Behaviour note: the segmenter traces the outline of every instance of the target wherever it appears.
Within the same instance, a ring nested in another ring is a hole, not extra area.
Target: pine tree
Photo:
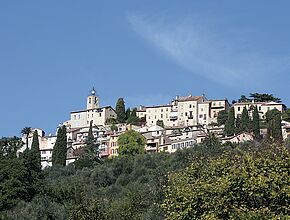
[[[224,135],[227,136],[233,136],[235,133],[235,114],[234,109],[235,108],[231,107],[228,113],[228,118],[225,124],[224,131]]]
[[[260,118],[257,106],[255,106],[253,113],[253,120],[252,127],[254,135],[256,139],[260,139],[261,135],[260,134]]]
[[[246,132],[250,130],[250,121],[248,111],[246,107],[244,107],[242,112],[241,119],[241,130],[242,132]]]
[[[63,126],[59,128],[57,134],[57,139],[55,145],[53,149],[52,156],[52,164],[53,166],[58,165],[66,166],[67,148],[67,143],[66,128],[67,127]]]
[[[126,122],[126,118],[125,105],[123,98],[119,98],[116,104],[116,108],[117,120],[119,123],[124,123]]]

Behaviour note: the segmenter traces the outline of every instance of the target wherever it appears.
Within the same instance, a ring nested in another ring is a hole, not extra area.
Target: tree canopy
[[[119,155],[130,155],[141,154],[145,153],[145,145],[146,141],[145,139],[140,133],[133,130],[129,130],[119,136],[118,141],[119,151]]]

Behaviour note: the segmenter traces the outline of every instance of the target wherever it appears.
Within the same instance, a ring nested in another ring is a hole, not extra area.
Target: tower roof
[[[90,92],[90,95],[96,95],[96,92],[94,86],[93,88]]]

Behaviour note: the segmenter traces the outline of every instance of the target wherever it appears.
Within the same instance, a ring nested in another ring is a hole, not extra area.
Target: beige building
[[[189,96],[182,97],[178,96],[174,99],[168,105],[148,106],[147,107],[141,106],[137,111],[137,116],[140,118],[146,118],[146,125],[151,126],[156,124],[158,120],[162,120],[166,128],[167,127],[181,127],[198,125],[207,125],[213,122],[217,122],[217,116],[219,111],[224,110],[228,110],[229,104],[226,99],[222,100],[208,100],[203,96],[193,96],[189,95]]]
[[[251,102],[236,103],[233,105],[235,112],[235,118],[240,117],[245,106],[249,112],[251,118],[255,107],[256,105],[258,110],[261,118],[264,119],[267,112],[268,111],[275,109],[279,110],[281,113],[283,110],[283,104],[274,102],[253,102],[255,101]]]
[[[87,98],[87,108],[83,110],[77,111],[72,111],[70,115],[71,115],[71,118],[69,123],[71,128],[87,127],[90,123],[90,121],[93,121],[93,125],[97,126],[100,125],[105,125],[107,119],[112,118],[116,118],[116,113],[114,109],[110,106],[102,107],[99,106],[99,99],[96,95],[95,90],[93,89],[90,94]]]
[[[216,119],[217,119],[218,115],[219,112],[224,110],[228,111],[230,107],[230,105],[227,99],[221,99],[219,100],[209,100],[210,102],[210,117]]]

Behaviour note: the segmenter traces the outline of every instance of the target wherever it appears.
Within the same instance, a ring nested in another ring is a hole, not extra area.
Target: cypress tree
[[[241,131],[245,132],[251,130],[249,129],[250,127],[250,121],[248,111],[246,107],[244,107],[242,112],[241,119]]]
[[[267,132],[267,136],[269,139],[273,139],[274,141],[278,141],[278,142],[282,141],[283,137],[282,136],[281,119],[281,113],[277,110],[273,110],[266,113],[268,113],[268,120],[267,118],[268,123]]]
[[[86,144],[84,147],[84,151],[82,155],[74,162],[74,164],[77,169],[81,169],[85,167],[93,167],[96,162],[99,161],[98,153],[98,146],[95,141],[95,139],[93,133],[93,120],[92,122],[91,120],[87,138],[86,139]]]
[[[282,132],[281,121],[281,113],[278,113],[280,114],[275,115],[273,123],[273,136],[274,140],[278,141],[279,142],[283,140]]]
[[[32,162],[35,169],[35,171],[40,172],[41,170],[41,157],[39,145],[38,133],[36,129],[33,134],[33,139],[31,149],[31,162]]]
[[[52,164],[53,166],[58,165],[66,166],[67,148],[67,143],[66,128],[67,127],[63,126],[59,128],[57,134],[57,139],[55,145],[53,149],[52,156]]]
[[[128,120],[130,118],[131,112],[130,108],[127,108],[126,113],[126,120]]]
[[[130,116],[127,121],[128,124],[138,125],[140,122],[139,116],[138,118],[137,115],[136,111],[137,113],[137,108],[133,108],[132,112],[131,112]]]
[[[234,109],[235,108],[231,107],[228,113],[228,118],[225,124],[224,131],[224,135],[227,136],[233,136],[235,133],[235,114]]]
[[[240,133],[242,131],[241,126],[241,118],[239,117],[237,117],[235,121],[235,127],[236,125],[235,132],[236,134]]]
[[[85,149],[86,153],[95,153],[96,149],[94,148],[96,148],[95,139],[93,133],[93,120],[92,122],[91,120],[90,125],[87,138],[86,140],[86,144]]]
[[[126,118],[125,105],[123,98],[120,98],[117,100],[116,107],[117,121],[120,123],[124,123],[126,122]]]
[[[34,131],[33,135],[32,146],[31,144],[31,149],[26,149],[23,153],[22,155],[23,163],[27,171],[26,180],[28,184],[27,189],[28,193],[28,197],[26,199],[29,201],[39,192],[41,185],[39,180],[43,178],[41,170],[41,158],[40,154],[39,145],[38,135],[37,131]]]
[[[255,138],[258,139],[260,138],[260,118],[257,106],[255,106],[253,113],[253,124],[252,122],[253,127],[252,127]]]

